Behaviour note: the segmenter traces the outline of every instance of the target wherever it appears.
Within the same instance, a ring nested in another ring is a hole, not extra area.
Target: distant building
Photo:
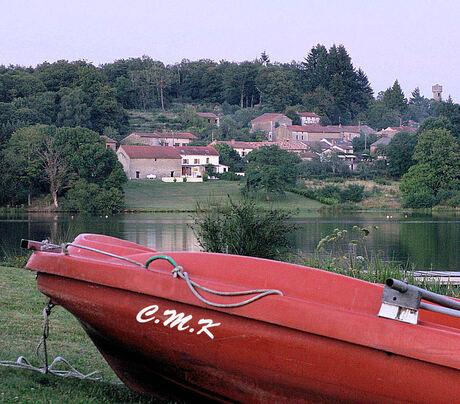
[[[103,135],[100,136],[104,139],[106,148],[107,149],[109,148],[115,151],[116,151],[116,141],[112,139],[107,136]]]
[[[303,126],[311,124],[319,124],[320,122],[320,116],[313,112],[297,112],[297,115],[300,117],[301,121],[301,126]]]
[[[265,113],[260,116],[256,118],[251,121],[251,132],[257,131],[261,131],[265,132],[268,140],[273,140],[273,133],[275,129],[282,125],[292,125],[292,120],[286,116],[282,114],[276,113]]]
[[[215,148],[211,146],[184,146],[184,147],[175,147],[182,159],[182,175],[190,177],[201,177],[207,165],[213,165],[215,171],[219,171],[219,154]]]
[[[203,120],[207,123],[209,124],[213,124],[217,126],[220,126],[220,120],[218,116],[213,113],[203,112],[197,112],[196,114]]]
[[[441,101],[442,97],[442,89],[443,89],[441,85],[437,84],[436,84],[432,86],[433,99],[437,101]]]
[[[121,145],[117,152],[118,159],[122,165],[128,179],[145,179],[153,175],[159,178],[164,177],[177,177],[181,176],[182,172],[181,156],[179,152],[176,148],[167,146]]]
[[[148,133],[134,132],[129,135],[120,141],[121,144],[143,144],[153,146],[184,146],[188,145],[191,141],[199,138],[191,133],[179,132],[172,132],[168,133],[158,132]]]

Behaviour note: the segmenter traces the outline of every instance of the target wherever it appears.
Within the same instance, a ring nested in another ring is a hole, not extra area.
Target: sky
[[[86,60],[97,65],[117,60],[146,55],[170,65],[185,59],[194,60],[203,59],[236,61],[253,60],[264,51],[268,53],[272,62],[302,61],[316,44],[320,43],[328,48],[334,44],[343,44],[351,57],[355,68],[361,67],[368,76],[375,95],[391,86],[397,78],[408,99],[415,87],[419,87],[422,95],[432,98],[431,86],[437,83],[442,84],[444,100],[450,95],[455,102],[460,102],[460,1],[456,0],[324,0],[320,1],[310,0],[161,0],[91,0],[0,0],[0,65],[34,66],[45,61],[68,60]]]

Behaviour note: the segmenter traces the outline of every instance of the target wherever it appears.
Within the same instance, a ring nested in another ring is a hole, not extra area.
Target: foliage
[[[226,205],[209,208],[209,205],[205,208],[198,204],[195,212],[193,229],[199,244],[204,251],[242,255],[273,259],[279,259],[284,255],[291,244],[289,234],[295,229],[294,225],[287,222],[291,217],[290,213],[276,209],[260,210],[252,200],[244,199],[235,204],[230,198]]]
[[[436,197],[437,193],[442,189],[459,189],[460,185],[460,154],[459,145],[448,130],[442,129],[436,129],[434,130],[426,130],[419,135],[418,142],[414,154],[417,164],[409,169],[408,173],[403,176],[400,188],[403,194],[406,199],[417,193],[427,193]]]
[[[266,193],[267,199],[270,192],[282,193],[289,187],[295,185],[297,177],[299,173],[299,168],[301,161],[300,157],[294,154],[281,149],[276,146],[265,146],[253,151],[246,157],[247,165],[245,169],[247,190],[257,190],[263,189]]]
[[[239,172],[243,171],[243,161],[241,157],[237,151],[231,146],[225,143],[219,143],[214,145],[215,149],[217,150],[220,155],[219,160],[220,164],[227,165],[229,166],[229,171],[234,172]]]
[[[385,151],[387,158],[389,171],[392,176],[399,178],[406,173],[415,162],[413,156],[417,142],[417,136],[412,134],[403,132],[399,132],[393,137]]]
[[[433,194],[429,192],[418,192],[413,194],[408,195],[405,199],[403,205],[404,208],[412,208],[416,209],[425,208],[430,208],[436,205],[437,200]]]

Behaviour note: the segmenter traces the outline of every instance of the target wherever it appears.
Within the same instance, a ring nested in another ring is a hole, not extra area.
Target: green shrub
[[[193,229],[199,244],[204,251],[233,254],[272,259],[278,259],[284,256],[291,244],[291,239],[288,235],[297,227],[287,222],[291,217],[290,213],[278,209],[263,210],[259,209],[252,200],[244,199],[235,204],[230,198],[228,203],[220,207],[210,203],[204,208],[198,204],[195,211]]]
[[[226,173],[216,174],[216,176],[217,178],[228,181],[240,181],[244,179],[244,177],[236,174],[233,172],[224,172]]]
[[[381,178],[377,178],[373,181],[377,184],[382,185],[391,185],[391,182],[388,180]]]
[[[403,208],[412,208],[416,209],[423,208],[429,208],[433,207],[436,203],[436,198],[432,194],[424,192],[413,194],[404,199],[403,204]]]
[[[340,201],[343,202],[359,202],[363,199],[364,193],[364,186],[362,186],[354,184],[350,184],[347,186],[341,191],[340,196]]]

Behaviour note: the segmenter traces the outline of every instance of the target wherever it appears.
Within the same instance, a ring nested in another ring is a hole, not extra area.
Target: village
[[[380,131],[376,131],[367,125],[349,126],[343,125],[320,125],[320,115],[313,112],[297,112],[301,125],[293,125],[292,120],[282,113],[265,113],[252,120],[250,132],[260,131],[264,133],[266,140],[249,142],[236,140],[224,141],[214,140],[206,146],[194,146],[193,141],[199,138],[195,135],[187,132],[160,132],[146,133],[134,132],[122,139],[119,144],[111,138],[104,136],[106,147],[115,151],[128,179],[160,179],[165,182],[175,182],[180,181],[201,182],[206,171],[210,167],[215,174],[227,173],[230,168],[219,161],[219,154],[214,145],[225,144],[231,147],[243,158],[252,151],[261,147],[274,145],[283,150],[297,154],[305,162],[314,158],[327,159],[334,152],[352,173],[359,164],[368,161],[370,157],[383,160],[386,156],[378,151],[388,145],[395,134],[402,132],[411,134],[416,132],[417,122],[412,126],[389,127]],[[369,145],[371,155],[355,156],[352,140],[364,135],[365,139],[373,133],[379,140]],[[203,113],[197,112],[197,116],[205,120],[207,124],[219,126],[219,116],[213,113]]]

